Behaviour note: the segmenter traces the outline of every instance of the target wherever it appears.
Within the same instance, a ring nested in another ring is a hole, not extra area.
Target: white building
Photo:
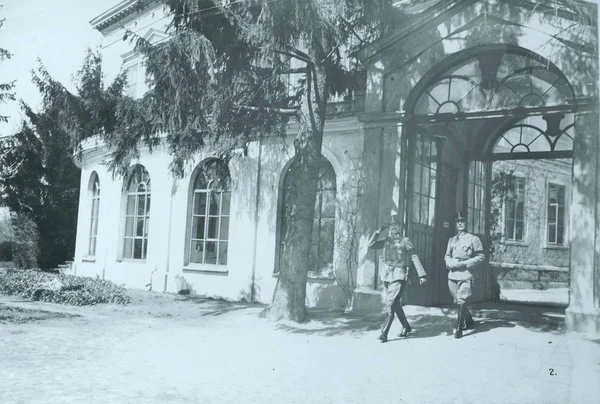
[[[314,240],[316,260],[306,264],[312,269],[307,292],[308,306],[342,307],[346,301],[344,291],[351,294],[354,311],[379,306],[378,256],[366,249],[366,238],[395,212],[400,214],[431,279],[423,288],[410,279],[406,296],[411,304],[436,304],[449,302],[442,256],[453,229],[452,218],[456,210],[469,210],[471,230],[489,245],[491,162],[506,159],[539,159],[572,158],[573,172],[569,196],[570,218],[567,232],[570,249],[571,296],[566,325],[573,329],[600,332],[600,174],[600,143],[597,100],[598,90],[597,21],[590,25],[565,9],[553,13],[524,1],[443,0],[415,9],[407,25],[365,47],[359,56],[368,67],[364,100],[331,106],[324,137],[320,206]],[[267,135],[251,147],[249,156],[236,158],[229,164],[230,185],[215,185],[203,164],[213,158],[209,150],[198,156],[192,173],[176,182],[168,174],[169,156],[160,151],[142,153],[136,173],[127,179],[113,178],[102,163],[110,151],[95,137],[84,141],[78,233],[74,271],[81,275],[97,276],[140,289],[151,283],[153,290],[176,292],[185,288],[204,295],[269,302],[276,282],[281,224],[282,186],[292,154],[291,142],[296,129],[290,126],[286,142]],[[121,40],[127,28],[153,41],[165,40],[163,8],[154,2],[140,10],[135,0],[126,0],[93,20],[91,24],[103,34],[103,70],[109,82],[123,67],[135,78],[129,90],[134,97],[144,92],[142,67],[129,42]],[[488,299],[494,291],[488,261],[475,282],[475,299]],[[597,7],[590,3],[587,15],[597,15]],[[348,246],[355,234],[358,246]]]

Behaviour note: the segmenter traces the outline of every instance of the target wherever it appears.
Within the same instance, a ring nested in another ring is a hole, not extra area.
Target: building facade
[[[492,164],[505,160],[518,160],[530,165],[542,160],[572,159],[572,176],[565,180],[571,191],[563,193],[570,220],[564,224],[563,242],[571,246],[568,262],[553,262],[554,266],[569,267],[571,295],[566,324],[573,330],[600,332],[600,174],[600,144],[598,113],[598,37],[595,4],[582,3],[595,21],[589,25],[567,10],[551,13],[533,3],[509,0],[493,1],[457,0],[426,3],[426,7],[416,8],[405,26],[364,47],[358,56],[368,68],[365,95],[351,103],[330,105],[324,135],[320,183],[307,290],[308,306],[341,307],[350,302],[354,311],[380,308],[377,253],[367,250],[367,238],[395,212],[404,218],[406,233],[412,238],[431,280],[421,288],[412,274],[407,290],[408,303],[432,305],[450,302],[443,259],[447,241],[453,232],[453,215],[456,210],[468,210],[470,230],[490,246]],[[213,158],[208,147],[186,178],[175,180],[168,175],[169,156],[164,151],[143,152],[128,178],[113,178],[103,164],[109,152],[100,139],[90,138],[82,144],[83,150],[79,224],[74,271],[80,275],[99,276],[132,287],[174,292],[186,289],[208,296],[269,302],[277,280],[281,210],[286,198],[282,193],[296,129],[291,124],[285,138],[265,136],[251,146],[249,156],[233,159],[228,168],[231,180],[216,184],[208,164]],[[124,68],[139,78],[143,66],[128,43],[121,40],[127,28],[152,41],[168,40],[163,31],[168,21],[157,4],[138,9],[134,0],[125,1],[90,22],[104,35],[103,64],[107,81]],[[476,274],[474,299],[481,300],[493,297],[495,280],[488,256],[484,267]],[[136,80],[128,90],[133,97],[143,92],[143,80]]]

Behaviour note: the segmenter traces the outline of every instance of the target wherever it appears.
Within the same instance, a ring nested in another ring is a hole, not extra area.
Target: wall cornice
[[[93,28],[101,32],[135,13],[146,9],[153,5],[157,4],[158,0],[125,0],[118,4],[96,17],[89,22]]]

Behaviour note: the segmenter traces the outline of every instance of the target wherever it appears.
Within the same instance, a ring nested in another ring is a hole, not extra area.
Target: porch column
[[[575,133],[573,157],[573,174],[572,197],[570,216],[570,231],[571,243],[570,266],[570,304],[566,311],[566,325],[568,330],[595,335],[600,334],[600,224],[600,175],[598,171],[600,167],[600,128],[597,110],[592,112],[587,112],[577,115],[575,122]]]
[[[365,124],[363,142],[362,179],[362,190],[360,198],[360,212],[357,222],[357,231],[359,235],[359,241],[357,255],[358,266],[357,271],[356,288],[353,294],[351,311],[378,311],[381,307],[380,295],[376,287],[376,265],[374,252],[368,249],[368,240],[373,233],[381,224],[378,219],[379,213],[379,197],[381,162],[383,150],[383,127]]]
[[[360,216],[358,224],[359,238],[357,279],[357,287],[353,296],[352,311],[379,311],[382,307],[378,270],[379,253],[368,249],[368,241],[371,235],[381,226],[390,221],[392,212],[402,214],[403,203],[399,203],[399,195],[403,195],[403,159],[404,155],[401,145],[401,132],[402,126],[394,122],[388,122],[365,126],[363,150],[363,181]]]

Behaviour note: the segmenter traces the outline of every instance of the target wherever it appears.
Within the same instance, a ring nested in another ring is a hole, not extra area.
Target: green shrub
[[[79,306],[105,303],[126,304],[130,303],[131,299],[124,288],[116,285],[109,281],[78,276],[53,274],[36,270],[10,270],[0,275],[0,293],[20,296],[27,299]]]
[[[36,224],[31,217],[25,214],[17,214],[13,213],[11,216],[11,223],[13,230],[14,237],[12,254],[14,263],[17,268],[36,268],[38,265],[39,249],[39,235]]]
[[[8,241],[2,241],[4,242],[0,242],[0,261],[12,261],[12,255],[13,257],[12,251],[13,245],[12,247],[12,242]]]

